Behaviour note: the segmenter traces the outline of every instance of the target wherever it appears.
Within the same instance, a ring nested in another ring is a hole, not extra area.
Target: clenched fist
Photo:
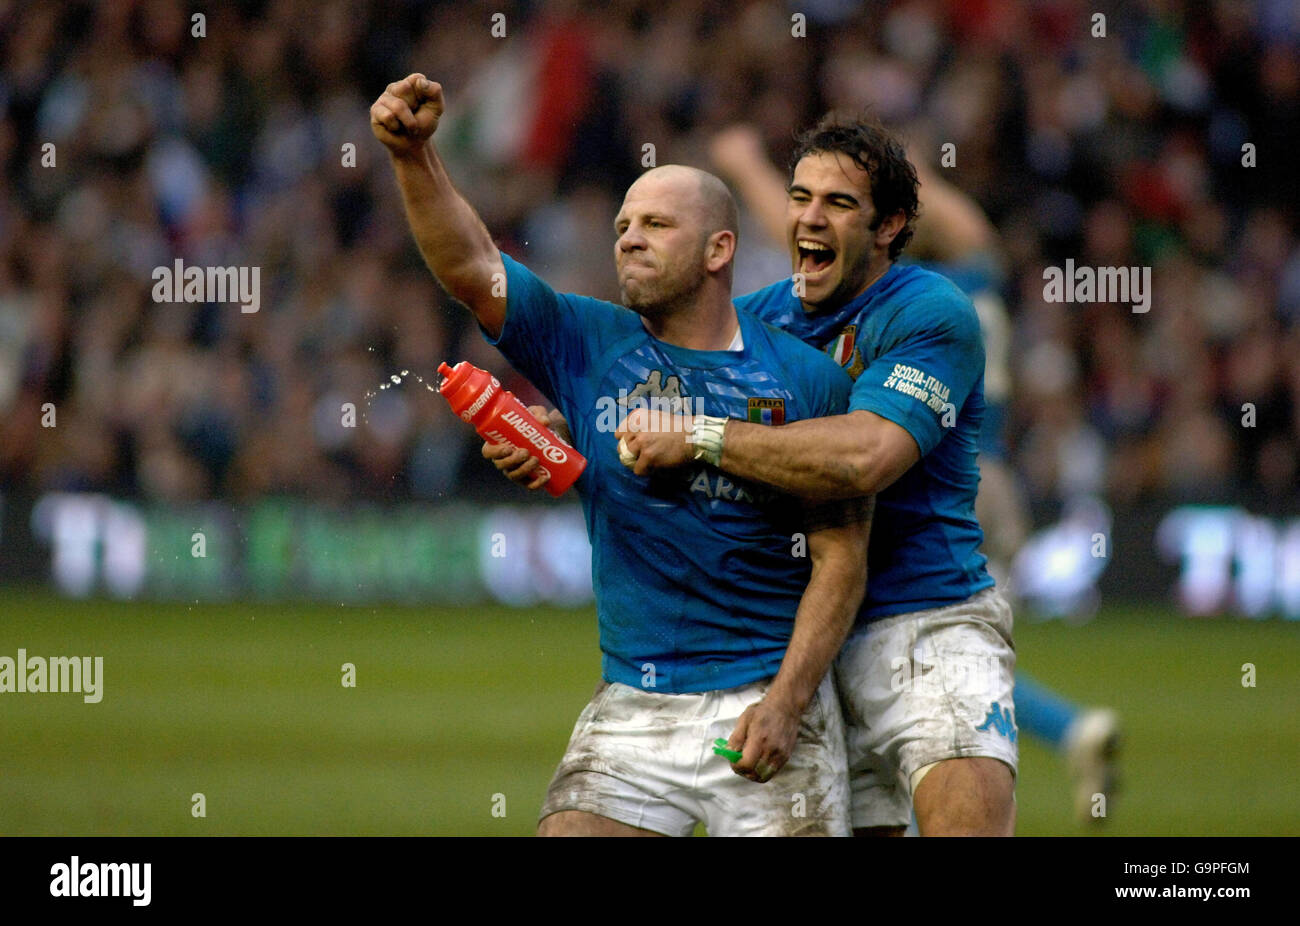
[[[444,110],[444,101],[441,85],[428,79],[422,74],[414,73],[400,81],[390,84],[370,109],[371,127],[375,137],[386,146],[394,156],[408,156],[418,153],[432,135]]]
[[[768,159],[760,132],[752,125],[741,123],[724,128],[713,135],[708,144],[710,158],[721,175],[730,179],[741,178],[754,171],[755,165],[767,165]]]

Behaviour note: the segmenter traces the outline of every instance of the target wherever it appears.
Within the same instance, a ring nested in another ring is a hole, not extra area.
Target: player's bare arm
[[[914,253],[931,255],[938,260],[957,262],[980,253],[995,254],[998,247],[997,233],[984,211],[974,199],[946,180],[928,162],[918,146],[909,150],[909,159],[915,167],[920,185],[918,191],[921,212],[916,222],[916,232],[911,248]]]
[[[803,420],[775,427],[728,418],[722,434],[720,468],[734,476],[759,481],[803,498],[816,499],[854,498],[874,494],[888,487],[920,459],[920,450],[911,434],[897,424],[869,411],[853,411],[848,414]],[[639,409],[630,414],[615,436],[626,440],[628,448],[637,458],[633,471],[644,476],[652,470],[682,466],[693,460],[700,447],[693,440],[694,421],[681,415],[676,422],[666,413]]]
[[[732,765],[734,772],[759,783],[770,780],[789,759],[798,738],[800,720],[851,629],[865,592],[867,575],[866,554],[874,498],[852,500],[840,518],[849,522],[809,531],[807,539],[811,565],[811,578],[800,601],[789,645],[777,675],[764,698],[744,711],[728,741],[729,748],[742,751],[742,758]]]
[[[860,410],[843,415],[804,420],[773,428],[732,418],[726,422],[722,446],[721,469],[743,478],[753,479],[808,498],[850,498],[877,493],[892,484],[920,459],[920,450],[910,432],[897,424],[870,411]]]
[[[718,172],[737,190],[762,230],[775,243],[784,244],[786,237],[786,225],[788,202],[786,178],[767,156],[761,135],[756,127],[747,123],[739,123],[728,127],[715,134],[709,141],[709,155]]]
[[[469,307],[481,325],[494,337],[500,334],[506,313],[504,265],[488,231],[475,211],[454,187],[431,139],[444,109],[442,86],[417,73],[389,85],[370,109],[372,133],[387,147],[412,232],[426,265],[451,296]]]

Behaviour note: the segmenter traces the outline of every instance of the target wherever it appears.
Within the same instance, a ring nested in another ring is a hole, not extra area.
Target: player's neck
[[[642,322],[649,333],[659,340],[675,346],[696,350],[726,350],[734,340],[739,327],[739,320],[734,306],[729,297],[698,299],[675,310],[667,311],[653,319],[642,317]]]
[[[868,269],[868,278],[865,284],[851,297],[850,301],[859,297],[879,281],[889,270],[893,265],[893,261],[886,258],[878,264],[870,265]]]

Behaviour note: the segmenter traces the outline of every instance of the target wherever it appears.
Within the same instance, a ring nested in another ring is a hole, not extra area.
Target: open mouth
[[[805,275],[817,273],[826,269],[833,263],[836,255],[834,250],[824,243],[808,239],[798,239],[796,243],[799,259],[798,270]]]

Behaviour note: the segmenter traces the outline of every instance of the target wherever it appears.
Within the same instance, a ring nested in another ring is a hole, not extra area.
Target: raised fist
[[[709,141],[709,155],[717,170],[725,177],[733,180],[752,172],[756,164],[765,165],[768,159],[762,138],[756,127],[742,122],[727,127],[715,133]]]
[[[370,108],[372,133],[395,155],[406,156],[419,152],[434,132],[445,107],[441,85],[428,79],[422,74],[414,73],[400,81],[388,85],[385,91]]]

